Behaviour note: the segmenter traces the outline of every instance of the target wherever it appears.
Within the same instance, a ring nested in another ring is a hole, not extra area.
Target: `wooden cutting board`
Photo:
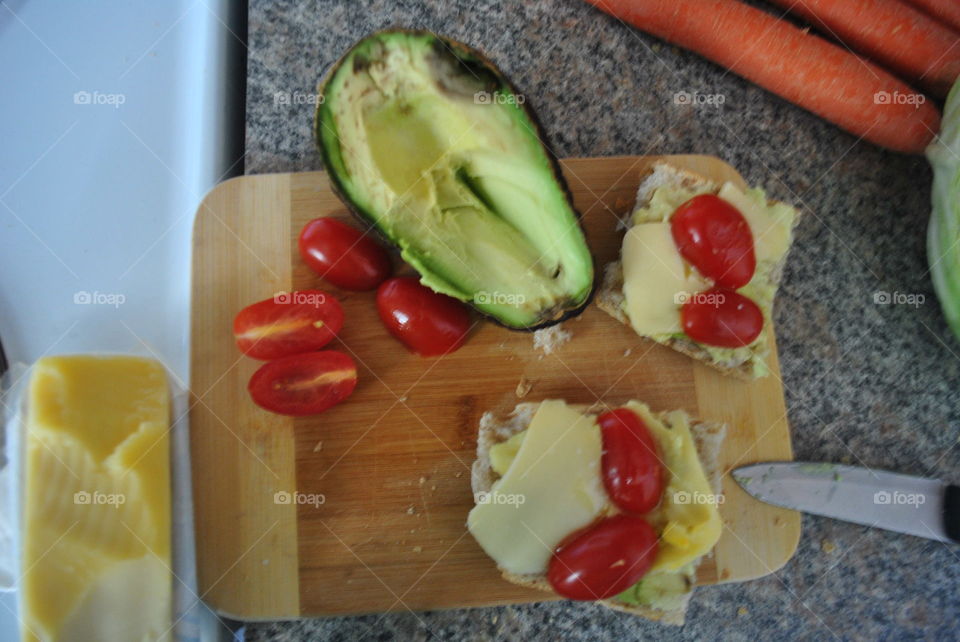
[[[550,356],[534,350],[533,335],[480,322],[462,350],[441,359],[415,357],[386,334],[376,313],[374,294],[340,292],[325,285],[302,264],[296,252],[296,237],[306,221],[319,216],[350,217],[321,172],[242,177],[219,184],[204,200],[196,218],[193,247],[191,433],[199,594],[220,613],[246,620],[492,605],[552,599],[548,594],[507,584],[464,528],[472,500],[469,468],[474,458],[476,431],[482,412],[513,408],[521,379],[533,385],[524,402],[561,397],[572,403],[619,402],[636,397],[658,410],[682,408],[705,420],[726,422],[730,427],[721,457],[726,469],[753,461],[792,459],[784,399],[775,348],[770,359],[773,375],[751,384],[725,377],[672,350],[643,340],[594,306],[564,325],[574,338]],[[242,307],[282,291],[318,287],[336,294],[344,305],[347,323],[333,347],[352,353],[359,366],[359,383],[351,399],[319,416],[294,420],[260,410],[247,398],[246,383],[260,363],[239,354],[231,337],[232,318]],[[713,557],[700,565],[700,584],[748,580],[782,567],[795,551],[800,533],[799,514],[762,504],[746,496],[727,475],[721,511],[726,528]],[[630,212],[639,180],[657,156],[568,159],[562,163],[599,269],[618,255],[621,235],[616,221]],[[669,161],[713,179],[743,182],[733,168],[712,156],[672,156]]]

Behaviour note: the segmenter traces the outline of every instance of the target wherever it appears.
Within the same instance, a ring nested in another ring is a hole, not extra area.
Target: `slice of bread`
[[[719,360],[699,343],[686,337],[670,337],[662,339],[647,337],[703,362],[727,374],[743,379],[752,379],[756,377],[755,363],[766,361],[769,351],[769,334],[771,326],[769,318],[759,339],[748,346],[735,350],[735,354],[725,360]],[[705,193],[717,193],[722,185],[692,172],[661,162],[655,164],[648,175],[642,180],[638,190],[634,211],[647,205],[658,188],[665,186],[683,187]],[[628,327],[631,323],[624,310],[625,298],[623,291],[624,280],[622,265],[619,260],[608,264],[605,268],[602,286],[596,297],[597,306]],[[775,287],[779,286],[787,256],[787,253],[765,276]],[[772,310],[764,310],[765,317],[772,314]],[[800,217],[796,215],[793,222],[794,228]]]
[[[498,476],[491,467],[489,454],[491,447],[508,439],[513,435],[527,429],[540,403],[519,403],[510,414],[505,416],[487,412],[481,417],[477,445],[477,458],[472,467],[471,483],[474,494],[490,492]],[[726,424],[713,424],[690,419],[690,428],[704,471],[714,493],[720,496],[722,473],[719,462],[721,446],[726,433]],[[692,593],[687,593],[682,607],[668,611],[620,602],[614,599],[598,601],[607,607],[671,625],[683,625],[687,604]],[[553,591],[544,574],[518,575],[501,569],[502,578],[512,583],[552,593]],[[589,414],[598,414],[607,409],[607,405],[598,403],[591,406],[571,406],[576,409]],[[668,413],[656,413],[659,419],[669,426]]]

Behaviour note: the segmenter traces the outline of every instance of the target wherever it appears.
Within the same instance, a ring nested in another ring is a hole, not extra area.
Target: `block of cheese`
[[[34,365],[29,387],[25,441],[22,548],[21,617],[22,640],[169,640],[172,622],[171,517],[169,445],[170,401],[165,368],[155,360],[125,356],[79,356],[45,357]]]

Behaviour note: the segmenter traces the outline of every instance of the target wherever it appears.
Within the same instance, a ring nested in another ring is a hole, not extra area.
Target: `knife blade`
[[[960,543],[960,487],[931,479],[853,466],[825,463],[789,462],[766,462],[737,468],[732,473],[734,480],[749,494],[766,503],[804,512],[945,542]]]

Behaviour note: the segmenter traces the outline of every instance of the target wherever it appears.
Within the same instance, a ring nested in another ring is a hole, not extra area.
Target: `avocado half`
[[[321,85],[315,126],[318,145],[335,192],[356,215],[379,231],[420,274],[423,285],[466,302],[499,323],[513,329],[539,329],[579,314],[590,301],[595,281],[594,264],[568,190],[555,157],[542,145],[540,129],[523,96],[483,54],[463,44],[425,32],[390,30],[372,34],[358,42],[332,67]]]

